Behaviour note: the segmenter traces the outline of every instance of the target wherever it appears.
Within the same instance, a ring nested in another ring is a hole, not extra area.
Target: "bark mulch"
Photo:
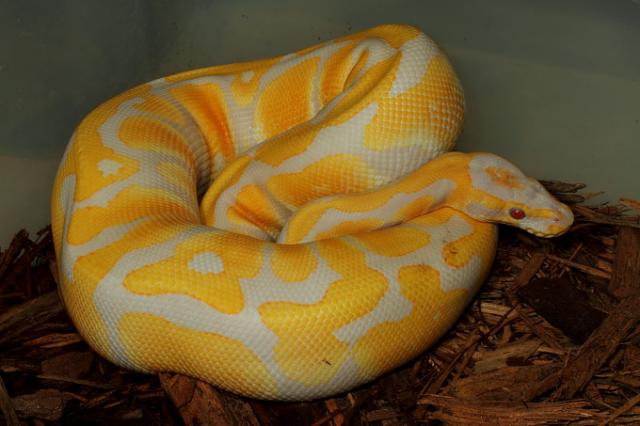
[[[498,252],[491,276],[458,323],[438,343],[413,362],[355,391],[326,400],[303,403],[261,402],[238,397],[191,378],[175,374],[144,375],[118,368],[94,353],[79,336],[60,305],[52,272],[53,251],[49,227],[32,236],[22,229],[0,256],[0,421],[10,425],[182,425],[401,425],[434,424],[539,425],[564,424],[587,425],[640,424],[640,202],[623,198],[618,204],[586,205],[583,185],[543,182],[554,194],[571,205],[577,220],[568,233],[556,239],[540,239],[513,228],[501,228]]]

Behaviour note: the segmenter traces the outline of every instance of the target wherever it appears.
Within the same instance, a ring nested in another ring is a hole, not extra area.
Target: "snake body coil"
[[[98,353],[121,366],[141,371],[173,371],[191,375],[240,394],[267,399],[300,400],[328,396],[364,383],[420,354],[453,324],[487,275],[495,253],[497,223],[511,224],[546,237],[564,232],[572,221],[571,211],[504,159],[485,153],[449,153],[462,128],[464,105],[463,91],[447,58],[431,39],[413,27],[386,25],[320,44],[289,55],[257,61],[200,69],[162,78],[130,90],[100,105],[83,120],[72,136],[55,180],[52,202],[52,224],[60,274],[60,291],[66,307],[79,332]]]

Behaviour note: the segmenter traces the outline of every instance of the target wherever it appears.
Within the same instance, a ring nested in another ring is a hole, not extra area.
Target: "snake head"
[[[537,180],[527,176],[514,165],[505,159],[493,154],[485,153],[473,153],[468,167],[473,195],[467,199],[465,211],[476,219],[515,226],[540,237],[551,237],[560,235],[567,231],[573,222],[573,214],[569,207],[555,199]]]

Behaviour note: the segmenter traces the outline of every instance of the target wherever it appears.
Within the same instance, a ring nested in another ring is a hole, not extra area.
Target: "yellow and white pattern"
[[[415,357],[442,335],[455,321],[488,274],[495,252],[497,222],[515,225],[541,236],[561,235],[572,222],[571,211],[507,161],[489,153],[449,153],[462,128],[464,109],[463,91],[448,59],[432,40],[414,27],[387,25],[320,44],[289,55],[257,61],[200,69],[162,78],[130,90],[102,104],[84,119],[72,136],[55,181],[52,200],[52,224],[64,303],[79,332],[98,353],[121,366],[141,371],[174,371],[194,376],[239,394],[266,399],[301,400],[327,396],[354,388]]]

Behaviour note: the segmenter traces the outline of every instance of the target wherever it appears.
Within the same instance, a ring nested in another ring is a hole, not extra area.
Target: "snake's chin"
[[[520,228],[527,232],[537,237],[544,238],[555,238],[563,235],[567,232],[569,228],[559,232],[549,233],[547,233],[533,229],[529,228]]]

